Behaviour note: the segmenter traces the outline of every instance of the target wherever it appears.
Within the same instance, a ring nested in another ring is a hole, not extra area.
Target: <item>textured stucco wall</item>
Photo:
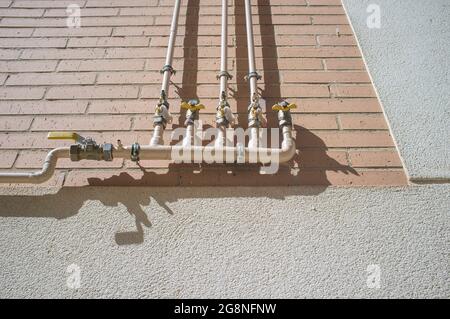
[[[449,104],[450,66],[449,62],[450,44],[450,30],[448,23],[450,16],[450,2],[446,0],[425,0],[421,1],[405,0],[396,1],[388,0],[342,0],[354,28],[368,66],[396,140],[410,176],[412,180],[445,179],[450,180],[450,112]],[[369,15],[366,11],[369,4],[378,4],[381,10],[381,29],[368,29],[366,21]]]
[[[0,297],[386,297],[450,297],[449,280],[449,185],[436,185],[401,188],[232,188],[97,188],[65,189],[55,195],[37,196],[0,196]],[[74,262],[81,268],[81,288],[77,290],[68,289],[66,268]],[[368,264],[378,264],[381,269],[381,289],[369,289],[366,285]],[[12,188],[3,192],[16,193]],[[139,219],[137,228],[134,215]]]

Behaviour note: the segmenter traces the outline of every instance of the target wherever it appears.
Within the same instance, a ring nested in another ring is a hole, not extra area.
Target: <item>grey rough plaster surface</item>
[[[150,297],[154,298],[221,297],[287,297],[422,297],[427,298],[450,297],[449,272],[449,242],[450,184],[388,188],[320,188],[316,187],[260,188],[65,188],[54,194],[42,195],[43,189],[1,189],[0,206],[0,297]],[[381,289],[367,288],[367,267],[372,263],[381,267]],[[67,267],[74,263],[81,268],[81,289],[67,288]]]
[[[446,0],[424,0],[420,1],[408,0],[342,0],[351,21],[382,103],[411,180],[450,179],[450,27],[450,2]],[[368,29],[366,21],[369,15],[366,11],[369,4],[379,4],[381,11],[381,29]]]

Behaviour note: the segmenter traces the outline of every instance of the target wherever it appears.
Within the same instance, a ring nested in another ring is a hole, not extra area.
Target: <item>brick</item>
[[[305,34],[318,35],[323,34],[330,35],[336,35],[339,31],[339,34],[346,35],[351,35],[352,33],[350,26],[346,25],[341,25],[337,26],[331,25],[301,25],[297,26],[293,25],[282,25],[278,26],[275,26],[275,33],[278,34],[292,35],[299,34]],[[263,30],[262,34],[266,33],[270,33],[270,30]],[[242,34],[246,34],[243,31]]]
[[[87,107],[88,102],[79,100],[77,101],[6,101],[0,101],[0,114],[10,115],[23,114],[79,114],[84,113]]]
[[[124,7],[120,8],[120,10],[119,15],[124,16],[138,16],[157,15],[155,16],[162,15],[171,15],[173,11],[173,8],[169,7],[164,7],[158,6],[160,7]],[[183,10],[181,10],[180,15],[184,14],[186,12]]]
[[[0,100],[37,100],[41,99],[44,95],[45,91],[45,88],[18,87],[10,87],[6,88],[4,87],[0,87]]]
[[[0,131],[25,131],[29,129],[32,121],[33,119],[32,117],[16,116],[0,116]]]
[[[186,38],[181,37],[177,37],[175,42],[175,46],[181,46],[185,48],[189,47],[206,46],[221,46],[221,40],[220,36],[198,36],[195,40],[191,41],[186,40]],[[150,43],[152,47],[167,47],[168,43],[168,36],[156,36],[158,35],[152,37]],[[233,36],[228,36],[228,45],[233,47]]]
[[[88,27],[74,28],[70,28],[64,27],[66,28],[36,28],[33,34],[33,37],[87,37],[91,36],[96,37],[106,36],[110,36],[112,32],[113,28],[109,27]]]
[[[380,115],[339,115],[339,119],[342,129],[349,130],[368,129],[375,130],[379,129],[380,130],[387,130],[388,128],[384,117],[381,113]]]
[[[106,16],[114,16],[118,15],[120,9],[116,8],[82,8],[81,11],[81,16],[84,17],[89,17],[93,16],[97,17]],[[44,14],[45,17],[67,17],[67,14],[65,9],[47,9]]]
[[[329,97],[329,91],[327,86],[321,85],[283,85],[280,91],[281,95],[287,98],[300,97],[298,98],[305,97]],[[279,98],[278,94],[274,94],[269,91],[270,94],[262,96],[270,97]]]
[[[153,112],[154,106],[151,101],[145,100],[125,100],[123,101],[94,101],[90,104],[89,109],[89,113],[96,114],[123,114]]]
[[[353,151],[349,151],[349,158],[351,163],[353,167],[363,167],[367,168],[386,167],[403,167],[399,156],[395,149],[388,151],[379,150],[367,151],[357,150]]]
[[[76,4],[82,8],[85,4],[85,0],[60,0],[56,1],[48,0],[16,0],[13,4],[14,9],[15,8],[66,8],[71,4]]]
[[[339,97],[376,97],[375,91],[371,85],[332,85],[331,88],[331,92],[334,96]]]
[[[20,50],[8,49],[0,49],[0,60],[13,60],[18,58],[20,54],[21,51]]]
[[[52,85],[58,85],[81,84],[93,84],[95,80],[96,75],[93,73],[23,73],[19,74],[11,74],[7,81],[6,85],[12,86],[23,85],[33,86]]]
[[[365,98],[343,99],[321,99],[302,99],[297,102],[298,106],[298,109],[293,110],[293,113],[300,112],[311,113],[353,113],[357,112],[372,113],[377,113],[382,112],[381,108],[377,99],[373,98]]]
[[[166,57],[166,49],[162,48],[107,48],[105,58],[109,59],[116,58],[137,58],[162,57]],[[176,57],[182,57],[183,53],[181,49],[175,49],[174,53]]]
[[[3,0],[1,1],[0,2],[0,8],[6,8],[10,6],[12,2],[12,0]]]
[[[67,47],[148,47],[150,39],[146,37],[89,37],[87,38],[70,38]]]
[[[327,69],[330,70],[364,70],[365,68],[363,60],[359,58],[348,58],[342,59],[338,58],[336,59],[325,59],[325,64]]]
[[[0,151],[0,168],[4,169],[8,169],[12,167],[17,157],[17,153],[19,152],[12,150],[8,150],[4,151]]]
[[[176,70],[184,69],[184,71],[190,70],[199,71],[215,71],[219,70],[220,66],[220,59],[181,59],[177,58],[179,59],[174,59],[173,66]],[[145,68],[146,70],[157,71],[161,70],[165,63],[165,60],[162,58],[155,58],[153,59],[147,59]],[[229,62],[230,70],[234,69],[233,68],[233,62],[230,58]]]
[[[7,37],[29,37],[32,35],[33,31],[33,29],[27,28],[0,28],[0,37],[4,38]]]
[[[88,0],[86,7],[102,7],[100,8],[107,7],[138,7],[155,6],[158,4],[158,0],[129,0],[125,2],[121,0]]]
[[[366,72],[301,72],[298,71],[294,72],[283,72],[283,77],[285,82],[290,83],[331,83],[335,82],[340,83],[370,83],[370,78]]]
[[[316,37],[312,36],[302,36],[286,35],[270,36],[266,36],[262,35],[261,38],[262,38],[260,42],[265,45],[270,41],[264,40],[266,39],[270,39],[274,38],[276,43],[274,43],[274,45],[279,46],[315,46],[316,44]]]
[[[101,161],[83,160],[76,162],[74,162],[67,158],[58,159],[56,167],[61,169],[74,168],[121,168],[123,165],[123,159],[115,159],[112,161],[107,162],[105,161]],[[49,150],[43,151],[37,150],[32,151],[21,151],[19,155],[15,164],[15,168],[26,169],[36,169],[41,167]]]
[[[321,59],[296,58],[295,58],[285,58],[281,59],[275,59],[272,66],[272,60],[264,59],[263,62],[265,63],[259,62],[257,59],[257,64],[264,65],[264,70],[268,69],[281,70],[307,70],[314,69],[318,70],[323,69],[323,67]],[[269,67],[270,68],[266,68],[266,66]]]
[[[294,167],[305,168],[333,168],[349,164],[347,160],[347,151],[330,151],[322,150],[306,149],[299,151],[299,155],[300,161],[295,164]]]
[[[326,25],[330,24],[335,25],[344,25],[348,24],[348,20],[346,16],[344,15],[330,15],[332,16],[324,15],[320,15],[316,16],[312,16],[312,20],[313,24],[322,25]]]
[[[20,57],[23,59],[83,59],[102,58],[105,53],[105,49],[95,48],[87,48],[85,49],[25,49]]]
[[[329,15],[334,14],[339,14],[337,15],[345,14],[345,12],[341,6],[337,7],[313,7],[291,6],[274,6],[270,8],[272,14],[288,15],[292,14],[293,15],[314,15],[325,14]]]
[[[0,69],[3,72],[15,73],[26,72],[47,72],[56,70],[57,61],[51,61],[47,60],[39,61],[32,61],[13,60],[9,61],[0,61]]]
[[[121,85],[119,86],[80,86],[58,87],[53,87],[49,89],[46,95],[47,99],[101,99],[114,98],[118,99],[137,98],[139,90],[139,88],[135,86],[125,86]],[[0,95],[1,97],[1,90]]]
[[[322,46],[356,46],[357,44],[355,38],[352,36],[348,36],[340,35],[342,36],[330,35],[322,35],[318,36],[318,43]]]
[[[331,5],[340,6],[342,5],[341,0],[307,0],[308,5],[315,6],[326,6]]]
[[[318,58],[319,57],[323,58],[330,57],[360,57],[361,55],[357,47],[344,47],[322,48],[307,48],[285,47],[278,48],[278,53],[280,57],[314,57]]]
[[[99,84],[119,84],[123,83],[126,84],[141,83],[145,84],[152,83],[161,83],[161,74],[158,72],[105,72],[98,75],[97,82]]]
[[[5,18],[0,21],[0,27],[67,27],[67,18],[50,18],[52,19],[44,18]]]
[[[119,59],[109,60],[105,59],[103,60],[65,60],[61,61],[58,67],[58,71],[113,71],[136,70],[143,70],[145,62],[145,60],[141,59]]]
[[[393,141],[388,131],[343,131],[325,132],[321,131],[311,132],[304,130],[298,130],[296,138],[297,147],[321,147],[319,148],[328,147],[394,147]]]
[[[134,17],[125,17],[121,16],[113,17],[110,16],[106,17],[84,17],[82,20],[82,26],[85,27],[109,26],[149,26],[154,25],[154,19],[152,16]]]
[[[131,130],[131,117],[127,116],[105,116],[101,115],[81,116],[58,116],[54,116],[36,117],[31,128],[32,131],[48,131],[52,130],[61,131],[67,130],[84,131],[100,130],[105,131],[112,131]]]
[[[307,129],[320,129],[329,130],[338,129],[336,117],[332,115],[318,115],[292,114],[293,120],[295,124]]]
[[[44,10],[42,9],[16,9],[10,8],[8,9],[0,9],[0,16],[3,17],[40,17],[44,14]]]

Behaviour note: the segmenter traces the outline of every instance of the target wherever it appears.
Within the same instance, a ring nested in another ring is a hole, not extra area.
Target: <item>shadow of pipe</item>
[[[165,173],[159,174],[141,167],[142,176],[137,179],[126,172],[103,179],[93,177],[88,179],[89,186],[78,188],[62,188],[55,194],[40,196],[0,196],[0,217],[37,217],[63,219],[76,215],[87,200],[98,201],[108,207],[115,207],[122,204],[135,219],[136,231],[115,233],[115,240],[118,245],[138,244],[144,242],[144,229],[153,226],[142,207],[149,206],[152,197],[168,214],[174,214],[168,204],[183,198],[261,197],[282,200],[293,195],[314,196],[321,193],[331,184],[327,177],[327,171],[338,171],[347,174],[359,175],[352,167],[342,164],[328,156],[326,144],[314,133],[300,126],[295,126],[297,153],[290,162],[282,166],[276,175],[259,175],[260,165],[216,164],[212,165],[186,164],[170,164]],[[192,58],[185,60],[182,87],[178,87],[177,94],[183,99],[198,98],[196,89],[198,66],[198,34],[199,0],[188,0],[186,34],[184,42],[184,54]],[[248,97],[248,84],[241,75],[248,73],[247,51],[245,33],[245,16],[243,1],[236,0],[235,8],[236,28],[236,72],[237,90],[234,95],[237,101],[237,113],[247,113],[247,101],[241,97]],[[278,93],[270,96],[281,96],[280,79],[277,61],[275,34],[270,9],[266,1],[258,0],[259,7],[264,6],[264,16],[259,10],[259,19],[265,23],[264,37],[262,35],[264,77],[271,79],[271,90]],[[276,122],[268,111],[269,127],[276,127]],[[221,187],[208,187],[200,191],[196,188],[186,186],[212,186],[226,186],[226,191]],[[185,186],[173,192],[173,188],[166,188],[160,186]],[[158,186],[158,188],[130,188],[134,186]],[[179,126],[184,125],[184,116],[179,117]],[[241,120],[240,126],[246,127],[246,119]],[[267,105],[278,102],[274,99],[269,99]],[[300,185],[304,187],[281,187]],[[293,175],[293,167],[298,169]],[[317,166],[311,168],[311,163]]]
[[[143,207],[150,205],[152,199],[169,214],[174,215],[169,204],[184,198],[224,198],[257,197],[281,200],[293,195],[314,196],[324,191],[330,184],[327,178],[327,171],[338,171],[348,174],[359,175],[356,171],[349,166],[340,163],[327,155],[327,148],[324,142],[316,135],[302,127],[295,126],[296,136],[307,144],[308,148],[298,147],[299,151],[290,163],[282,166],[276,175],[259,175],[259,165],[216,164],[207,165],[177,164],[170,164],[165,173],[161,174],[141,168],[142,176],[138,179],[132,176],[127,172],[122,172],[105,179],[92,177],[87,180],[90,186],[77,188],[63,187],[55,194],[39,196],[0,196],[0,217],[38,217],[64,219],[76,215],[87,201],[98,201],[107,207],[125,206],[128,213],[135,218],[136,226],[136,232],[116,233],[115,240],[118,245],[126,245],[143,243],[144,237],[144,229],[152,226]],[[307,163],[323,163],[324,167],[309,168]],[[132,188],[135,186],[159,186],[156,188]],[[292,166],[298,166],[297,174],[293,175]],[[314,156],[306,150],[315,149]],[[183,188],[164,187],[164,186],[178,186],[184,186]],[[188,186],[209,186],[202,188]],[[302,187],[283,187],[285,186],[304,186]],[[211,185],[227,187],[211,187]],[[124,187],[109,187],[111,186],[126,186]],[[235,187],[239,185],[248,187]]]
[[[197,91],[198,81],[198,40],[199,18],[199,10],[200,0],[188,0],[186,12],[185,33],[183,44],[183,54],[184,58],[183,65],[183,74],[181,87],[173,83],[176,89],[176,93],[182,101],[187,101],[191,99],[199,99]],[[186,110],[180,108],[180,115],[178,119],[178,124],[183,127],[186,117]]]

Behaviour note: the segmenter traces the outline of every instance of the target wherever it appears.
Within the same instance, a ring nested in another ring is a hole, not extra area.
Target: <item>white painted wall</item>
[[[446,0],[342,0],[362,48],[367,64],[379,94],[389,122],[410,176],[414,180],[450,180],[450,29],[449,25],[450,15],[450,2]],[[366,11],[370,4],[379,5],[381,16],[381,29],[367,27],[367,17],[372,14]]]
[[[0,297],[282,297],[449,297],[449,184],[401,188],[240,188],[97,188],[65,189],[54,195],[38,196],[0,196]],[[75,290],[66,287],[66,268],[74,263],[81,269],[81,289]],[[380,289],[367,288],[367,266],[376,263],[381,269]],[[8,189],[3,191],[16,194],[17,190]],[[139,227],[134,222],[137,215]]]

